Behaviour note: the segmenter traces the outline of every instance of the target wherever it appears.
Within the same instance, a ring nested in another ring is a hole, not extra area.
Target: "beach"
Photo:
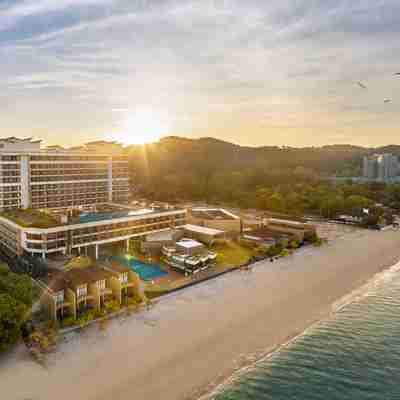
[[[177,400],[196,399],[232,374],[236,370],[275,349],[299,334],[312,324],[329,315],[343,298],[371,279],[378,273],[398,262],[400,258],[400,232],[393,230],[382,232],[376,231],[356,230],[337,237],[320,248],[306,247],[287,257],[274,262],[262,261],[255,265],[252,272],[236,271],[160,299],[151,310],[113,320],[104,332],[95,325],[81,332],[68,335],[55,354],[51,355],[45,369],[31,360],[22,346],[0,359],[0,377],[2,397],[8,400],[32,400],[63,399],[88,400],[150,399]]]

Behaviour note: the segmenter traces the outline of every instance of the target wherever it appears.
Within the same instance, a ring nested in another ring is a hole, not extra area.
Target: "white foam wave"
[[[286,342],[271,350],[264,351],[257,354],[252,354],[244,357],[248,362],[248,364],[235,370],[233,374],[219,384],[209,386],[211,390],[197,400],[210,400],[212,399],[234,383],[240,378],[253,370],[260,364],[278,355],[282,350],[295,343],[297,340],[305,335],[312,329],[327,319],[325,318],[312,324],[301,333],[291,338]],[[336,302],[332,304],[332,315],[339,312],[351,304],[359,301],[367,296],[374,294],[375,290],[383,284],[390,282],[397,276],[400,269],[400,260],[398,262],[385,270],[376,274],[365,284],[346,295]]]

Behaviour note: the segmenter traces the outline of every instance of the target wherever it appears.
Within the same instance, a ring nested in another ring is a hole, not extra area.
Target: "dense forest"
[[[282,212],[293,214],[316,213],[331,217],[343,212],[358,214],[366,207],[370,207],[377,202],[396,208],[400,205],[400,187],[396,185],[372,184],[357,185],[347,182],[340,184],[331,183],[329,178],[334,176],[341,177],[360,175],[363,156],[377,152],[381,153],[388,152],[400,155],[400,146],[391,146],[373,149],[347,145],[301,148],[279,147],[243,147],[211,138],[189,139],[174,137],[167,137],[158,142],[144,146],[130,146],[127,150],[129,156],[133,187],[137,194],[156,200],[169,201],[195,200]]]

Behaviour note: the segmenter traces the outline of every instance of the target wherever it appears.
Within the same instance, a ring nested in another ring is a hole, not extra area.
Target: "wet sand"
[[[355,231],[340,237],[320,248],[304,248],[293,255],[275,262],[264,261],[257,264],[251,273],[237,271],[163,298],[149,311],[112,321],[105,332],[94,326],[79,334],[68,335],[67,339],[49,359],[47,368],[43,368],[29,359],[22,347],[0,360],[0,378],[1,398],[9,400],[71,400],[105,400],[150,399],[179,400],[196,398],[239,368],[297,335],[311,324],[332,313],[332,305],[370,279],[377,273],[394,264],[400,259],[400,231],[389,230],[385,232]]]

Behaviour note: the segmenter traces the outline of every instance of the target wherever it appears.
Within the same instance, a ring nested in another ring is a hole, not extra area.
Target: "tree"
[[[21,337],[21,331],[27,318],[30,314],[33,296],[33,288],[31,279],[26,275],[21,275],[11,272],[3,263],[0,267],[0,351],[3,351],[16,342]]]
[[[7,293],[13,298],[22,303],[28,307],[32,306],[33,290],[32,282],[29,277],[25,275],[21,275],[10,272],[4,275],[0,275],[0,292]]]
[[[21,335],[21,328],[24,322],[24,318],[26,311],[26,306],[9,295],[9,294],[0,292],[0,351],[4,351],[17,342]]]

